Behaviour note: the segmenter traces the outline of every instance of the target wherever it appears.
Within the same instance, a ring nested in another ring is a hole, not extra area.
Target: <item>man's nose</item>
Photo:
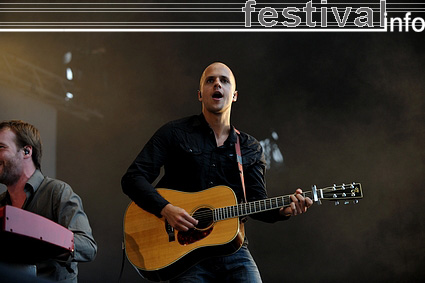
[[[221,82],[219,78],[216,78],[214,82],[214,87],[217,88],[221,88],[222,87]]]

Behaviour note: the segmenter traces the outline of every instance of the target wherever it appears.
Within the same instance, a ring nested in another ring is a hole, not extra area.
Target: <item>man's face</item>
[[[18,149],[15,142],[16,134],[8,128],[4,128],[0,130],[0,183],[9,186],[15,184],[19,179],[23,171],[22,166],[22,155]]]
[[[226,111],[230,111],[232,102],[237,100],[237,93],[235,90],[235,79],[230,69],[225,65],[221,63],[214,63],[205,69],[200,84],[200,92],[199,99],[202,103],[203,109],[212,113],[221,113]]]

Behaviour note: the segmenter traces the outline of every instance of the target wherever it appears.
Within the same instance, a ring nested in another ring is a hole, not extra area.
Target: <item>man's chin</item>
[[[17,175],[11,175],[8,173],[1,170],[0,171],[0,183],[3,184],[7,186],[11,186],[17,183],[19,179],[19,176]]]

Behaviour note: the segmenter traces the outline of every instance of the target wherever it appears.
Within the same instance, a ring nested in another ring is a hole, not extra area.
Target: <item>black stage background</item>
[[[63,111],[58,112],[56,177],[69,183],[82,198],[99,246],[98,256],[93,263],[80,264],[80,282],[117,282],[122,260],[122,219],[129,200],[121,191],[120,179],[141,148],[158,127],[170,120],[201,112],[197,97],[198,81],[203,68],[213,61],[222,61],[231,67],[236,77],[239,100],[233,107],[232,123],[260,140],[269,139],[273,131],[279,135],[277,143],[284,157],[284,165],[271,167],[267,174],[269,196],[275,196],[292,193],[298,186],[308,190],[314,184],[321,188],[336,183],[362,182],[365,197],[358,205],[336,206],[330,203],[312,207],[308,214],[272,225],[250,220],[247,227],[251,250],[260,268],[264,282],[414,282],[425,278],[425,217],[422,208],[424,202],[425,80],[423,34],[405,33],[188,33],[0,33],[0,49],[60,75],[64,74],[63,53],[73,51],[75,68],[79,69],[76,81],[77,88],[73,102],[101,112],[104,118],[93,117],[87,121]],[[122,282],[144,282],[126,261]]]

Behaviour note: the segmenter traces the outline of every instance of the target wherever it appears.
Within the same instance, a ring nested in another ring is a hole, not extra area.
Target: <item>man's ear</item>
[[[235,91],[233,95],[232,101],[235,102],[237,101],[238,95],[238,91]]]
[[[202,101],[202,96],[201,91],[198,90],[198,100],[201,101]]]
[[[24,158],[33,158],[31,157],[32,155],[32,146],[28,145],[24,147],[23,150],[24,154]]]

